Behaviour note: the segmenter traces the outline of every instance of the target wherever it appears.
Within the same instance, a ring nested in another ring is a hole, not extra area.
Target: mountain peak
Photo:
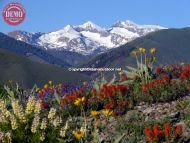
[[[72,25],[67,25],[60,31],[63,31],[67,33],[70,32],[75,31],[75,30]]]
[[[61,29],[49,33],[43,34],[12,34],[15,39],[26,42],[30,44],[40,46],[45,48],[46,49],[55,49],[64,50],[72,52],[76,52],[85,55],[104,52],[105,51],[111,48],[115,48],[126,43],[131,41],[138,37],[143,36],[151,32],[156,31],[162,29],[161,27],[153,25],[143,25],[137,24],[134,22],[130,20],[125,20],[127,21],[117,21],[112,27],[108,28],[103,28],[90,21],[88,21],[83,24],[74,26],[75,25],[67,25]]]
[[[114,24],[113,25],[112,27],[120,27],[124,28],[131,27],[135,27],[138,25],[136,23],[130,20],[125,20],[127,21],[118,21]]]
[[[82,28],[90,31],[91,30],[96,30],[101,31],[104,29],[94,23],[90,21],[88,21],[82,25],[78,26]]]

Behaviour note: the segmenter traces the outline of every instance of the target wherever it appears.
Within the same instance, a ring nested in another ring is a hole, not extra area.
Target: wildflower
[[[40,140],[43,141],[45,140],[45,133],[43,132],[40,137]]]
[[[183,128],[182,124],[177,124],[179,125],[176,125],[174,132],[175,137],[180,137],[181,136],[183,132]]]
[[[121,71],[120,70],[119,75],[122,75],[123,73],[123,71]]]
[[[31,131],[32,133],[36,133],[37,131],[37,126],[38,128],[40,118],[38,114],[35,114],[35,116],[32,123]]]
[[[48,119],[53,119],[55,117],[56,113],[56,109],[55,108],[51,108],[48,115]]]
[[[168,122],[167,122],[164,127],[164,133],[166,140],[169,140],[171,132],[171,124]]]
[[[4,100],[0,99],[0,110],[5,110],[6,109],[6,105]]]
[[[133,52],[132,50],[132,55],[137,56],[139,53],[139,51],[135,50]]]
[[[52,85],[53,82],[51,81],[47,82],[50,84],[48,85]]]
[[[35,105],[35,101],[34,96],[30,96],[28,102],[27,101],[26,112],[25,110],[26,114],[29,114],[33,112]]]
[[[76,106],[80,106],[83,102],[84,104],[85,98],[86,97],[81,97],[83,98],[77,98],[74,103]]]
[[[111,116],[113,114],[113,110],[108,109],[104,109],[103,112],[104,115],[107,116]]]
[[[46,83],[44,86],[44,89],[48,89],[49,87],[48,83],[47,85]]]
[[[153,128],[153,131],[156,139],[159,140],[162,136],[163,138],[163,132],[161,130],[160,126],[157,124],[155,124]]]
[[[47,120],[48,119],[44,118],[43,117],[40,128],[41,130],[45,130],[47,127]]]
[[[156,48],[150,48],[150,53],[154,54],[155,52],[156,54]]]
[[[41,100],[37,100],[39,101],[36,101],[34,111],[34,113],[39,114],[41,110]]]
[[[0,141],[3,141],[4,137],[4,133],[0,131]]]
[[[155,139],[154,133],[152,129],[150,127],[146,127],[144,130],[144,135],[145,133],[146,138],[149,142],[153,142]]]
[[[16,119],[14,115],[11,115],[10,120],[11,118],[11,124],[12,130],[16,130],[18,127],[18,125]]]
[[[67,120],[65,126],[61,128],[60,132],[60,136],[63,137],[65,137],[66,132],[68,128],[68,122]]]
[[[139,52],[141,53],[145,53],[146,51],[146,49],[144,48],[139,48]]]
[[[79,129],[73,132],[73,133],[76,139],[80,140],[85,137],[85,132],[83,130]]]
[[[157,67],[156,68],[156,73],[159,74],[164,70],[159,66]]]
[[[94,110],[93,109],[90,113],[91,115],[95,117],[99,116],[100,113],[98,111]]]
[[[18,100],[13,100],[12,103],[13,112],[22,122],[26,122],[26,119],[23,111],[23,107],[20,105],[19,104]]]
[[[12,133],[8,132],[5,134],[5,138],[6,138],[8,143],[11,143],[12,141],[11,134]]]
[[[7,109],[5,112],[5,117],[7,118],[11,116],[11,114]]]
[[[53,121],[52,124],[55,126],[53,127],[57,127],[61,124],[60,123],[61,118],[57,116]]]

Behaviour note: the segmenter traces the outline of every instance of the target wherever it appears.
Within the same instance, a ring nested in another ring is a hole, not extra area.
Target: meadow
[[[108,81],[103,77],[91,82],[84,82],[83,85],[61,84],[54,84],[53,80],[40,87],[35,86],[30,90],[25,90],[12,80],[0,86],[0,142],[9,143],[38,143],[43,142],[50,143],[54,142],[61,143],[139,143],[188,143],[190,139],[190,64],[182,63],[175,65],[154,66],[156,59],[156,49],[151,47],[148,51],[144,48],[138,48],[131,53],[136,59],[136,67],[128,67],[124,70],[118,73],[118,79],[114,75],[112,80]]]

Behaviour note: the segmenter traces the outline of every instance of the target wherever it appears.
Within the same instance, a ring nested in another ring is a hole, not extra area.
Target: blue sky
[[[18,26],[10,26],[5,23],[0,14],[0,32],[7,32],[15,30],[23,30],[31,32],[39,32],[37,31],[46,32],[54,31],[61,28],[68,24],[75,25],[82,24],[87,21],[91,21],[101,26],[105,27],[109,27],[115,22],[119,20],[131,20],[137,23],[142,24],[158,24],[162,26],[169,27],[173,27],[177,28],[190,26],[190,7],[190,0],[16,0],[24,5],[27,12],[27,16],[25,22]],[[2,13],[3,8],[7,3],[12,2],[11,0],[0,0],[0,12]]]

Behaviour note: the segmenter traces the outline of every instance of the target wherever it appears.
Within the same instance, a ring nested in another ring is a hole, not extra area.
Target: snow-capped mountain
[[[67,51],[79,53],[83,55],[89,55],[103,52],[109,49],[118,47],[119,46],[125,44],[138,37],[143,36],[151,32],[156,31],[161,29],[165,29],[166,28],[156,25],[140,25],[128,20],[126,21],[119,21],[114,24],[109,28],[103,28],[89,21],[85,23],[82,25],[75,26],[69,25],[65,26],[64,28],[53,32],[47,33],[30,33],[18,31],[14,32],[8,33],[8,35],[18,40],[20,40],[33,45],[37,45],[42,47],[46,49],[57,50],[65,50]]]

